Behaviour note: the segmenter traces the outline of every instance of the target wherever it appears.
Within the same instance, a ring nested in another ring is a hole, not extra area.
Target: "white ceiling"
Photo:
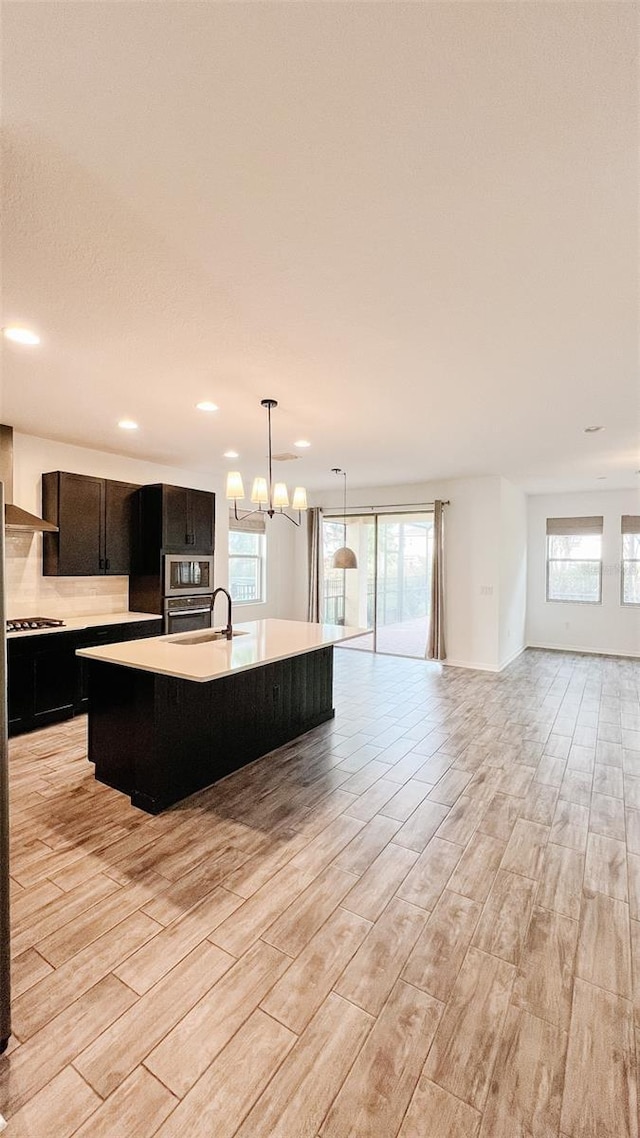
[[[58,3],[3,4],[5,153],[4,324],[22,323],[41,332],[40,348],[4,347],[3,419],[22,431],[195,468],[256,467],[265,452],[264,395],[281,401],[274,418],[274,449],[287,451],[301,435],[314,443],[296,465],[296,479],[313,488],[333,484],[332,465],[348,469],[350,486],[501,473],[535,489],[637,486],[638,451],[637,6],[625,3]],[[193,409],[205,397],[221,405],[214,417]],[[116,428],[123,415],[141,424],[135,436]],[[228,446],[242,452],[236,464],[221,458]],[[582,433],[591,423],[607,426],[596,436]]]

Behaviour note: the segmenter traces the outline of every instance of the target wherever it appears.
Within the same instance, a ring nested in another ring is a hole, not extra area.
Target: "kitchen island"
[[[133,804],[153,815],[333,717],[333,644],[362,635],[365,629],[272,619],[235,625],[231,641],[220,637],[211,629],[82,649],[77,654],[87,660],[89,675],[89,759],[95,763],[96,778],[129,795]]]

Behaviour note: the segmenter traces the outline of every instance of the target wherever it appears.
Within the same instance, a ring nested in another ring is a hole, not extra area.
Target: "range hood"
[[[0,481],[4,482],[5,506],[5,529],[32,532],[57,532],[59,527],[13,504],[13,428],[6,425],[0,425]]]

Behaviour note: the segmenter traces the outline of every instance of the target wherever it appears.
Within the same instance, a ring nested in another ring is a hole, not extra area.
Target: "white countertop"
[[[32,629],[7,633],[8,637],[12,638],[31,636],[49,635],[61,632],[76,631],[88,628],[118,624],[133,623],[154,620],[162,620],[160,616],[152,614],[126,611],[126,612],[112,612],[104,614],[89,614],[82,616],[57,618],[46,612],[39,612],[34,615],[64,620],[64,625],[38,629]],[[31,613],[22,618],[17,616],[7,619],[26,619]]]
[[[319,648],[362,635],[368,630],[361,628],[273,619],[266,619],[234,625],[234,632],[239,633],[230,642],[225,639],[203,643],[189,643],[189,639],[210,630],[202,630],[197,633],[189,632],[78,650],[79,656],[163,675],[199,682],[205,682],[280,660],[307,653]]]

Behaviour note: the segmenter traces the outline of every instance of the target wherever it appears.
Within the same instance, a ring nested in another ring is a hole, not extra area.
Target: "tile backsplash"
[[[127,611],[128,607],[128,577],[43,577],[42,572],[42,534],[7,530],[6,535],[6,601],[8,618],[34,615],[56,618]]]

